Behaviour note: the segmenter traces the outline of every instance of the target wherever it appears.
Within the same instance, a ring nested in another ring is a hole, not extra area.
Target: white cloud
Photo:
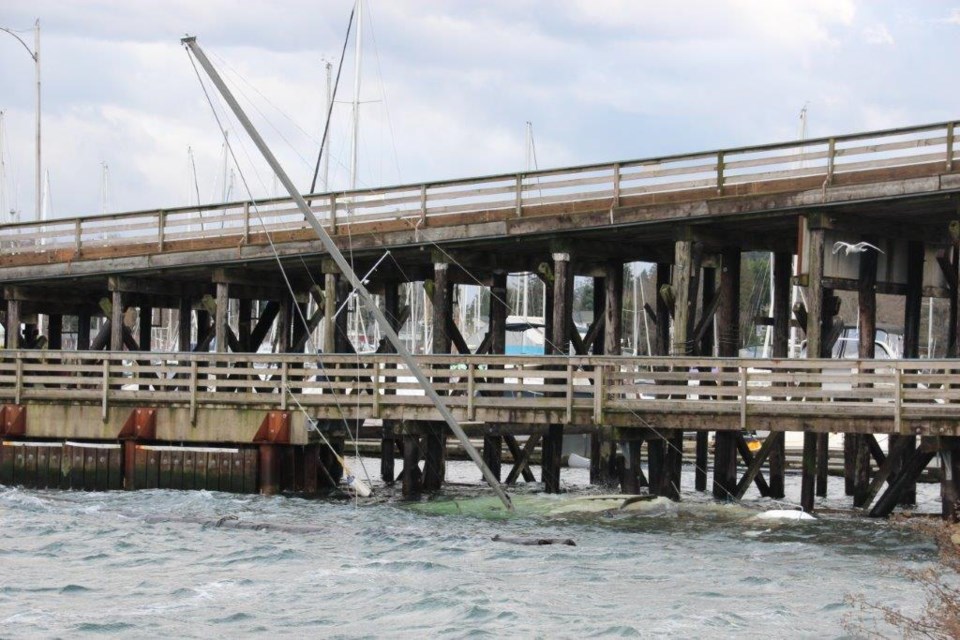
[[[955,118],[960,89],[930,79],[948,76],[960,45],[930,34],[944,25],[931,20],[906,23],[892,10],[851,0],[746,0],[657,3],[625,1],[450,0],[368,1],[362,94],[360,185],[370,185],[515,171],[523,168],[523,122],[534,121],[540,166],[567,165],[764,142],[794,137],[799,107],[811,101],[810,136]],[[0,24],[27,25],[39,14],[44,26],[44,163],[50,170],[59,215],[99,211],[99,162],[109,162],[113,205],[126,210],[183,204],[187,194],[186,146],[194,148],[205,200],[220,169],[221,138],[178,39],[186,30],[194,33],[235,89],[263,134],[299,184],[308,185],[316,155],[324,102],[323,57],[337,59],[352,0],[168,1],[6,0]],[[23,209],[32,210],[32,68],[25,54],[0,38],[1,109],[7,109],[8,153],[13,155]],[[331,139],[331,172],[338,188],[347,185],[350,105],[337,105]],[[242,161],[255,183],[272,183],[262,163]],[[353,84],[350,46],[339,100],[349,100]],[[882,63],[883,77],[863,72]],[[897,48],[870,45],[892,43],[891,28],[897,35]],[[237,130],[231,139],[249,145]],[[960,10],[950,18],[960,24]]]
[[[876,45],[894,45],[894,40],[887,27],[882,24],[865,26],[862,31],[863,38],[866,43]]]

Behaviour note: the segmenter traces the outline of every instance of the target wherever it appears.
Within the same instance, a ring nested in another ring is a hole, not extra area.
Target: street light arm
[[[22,38],[15,32],[8,28],[0,27],[0,31],[3,31],[9,34],[18,40],[24,47],[28,52],[28,53],[35,62],[37,61],[37,53],[30,49],[30,48]]]

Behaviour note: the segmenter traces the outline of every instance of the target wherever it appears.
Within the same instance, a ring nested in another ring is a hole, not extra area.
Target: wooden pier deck
[[[422,285],[431,302],[427,315],[434,331],[421,361],[456,417],[484,442],[484,459],[498,474],[504,445],[517,461],[506,481],[532,477],[524,463],[526,447],[542,446],[544,490],[558,492],[560,444],[565,428],[594,435],[594,481],[678,497],[683,432],[696,432],[697,489],[706,490],[707,432],[715,432],[712,489],[719,499],[742,496],[752,484],[764,495],[783,496],[783,431],[805,432],[802,503],[808,510],[826,485],[826,433],[849,433],[844,482],[855,503],[880,516],[911,499],[912,485],[927,463],[940,456],[946,514],[953,516],[960,492],[957,360],[918,361],[920,303],[925,295],[949,299],[949,356],[958,357],[960,285],[960,181],[953,121],[900,129],[550,170],[305,196],[321,221],[369,282],[398,331],[411,315],[401,304],[400,285]],[[390,353],[357,356],[346,331],[351,291],[289,198],[0,225],[0,278],[5,351],[0,356],[0,483],[31,477],[53,486],[56,466],[69,487],[214,486],[242,490],[318,490],[339,480],[343,429],[373,418],[382,421],[382,478],[394,482],[393,456],[404,456],[403,490],[410,496],[442,486],[445,433],[435,412]],[[857,291],[860,335],[874,334],[878,293],[904,297],[904,359],[875,361],[872,342],[861,341],[858,360],[827,360],[836,339],[839,289]],[[765,322],[773,326],[773,359],[739,360],[741,253],[772,252],[774,301]],[[535,273],[546,287],[545,356],[505,356],[506,280],[510,273]],[[657,294],[647,310],[656,356],[622,357],[624,263],[656,263]],[[487,335],[472,354],[453,314],[457,287],[467,284],[488,289]],[[584,336],[573,327],[575,277],[590,277],[594,284],[592,325]],[[154,353],[151,335],[158,318],[176,327],[176,353]],[[811,359],[786,359],[790,323],[803,332]],[[748,451],[741,435],[746,428],[772,432],[759,452]],[[882,249],[849,254],[835,247],[864,241]],[[803,286],[806,303],[791,307],[792,285]],[[876,445],[876,434],[891,435],[887,452]],[[274,354],[260,354],[269,335],[274,335]]]
[[[960,380],[956,361],[757,360],[667,357],[526,357],[484,356],[422,356],[418,358],[451,409],[474,435],[483,433],[489,424],[517,425],[518,430],[557,424],[579,427],[608,427],[623,431],[658,427],[688,431],[769,430],[947,436],[960,436]],[[6,352],[0,359],[0,403],[21,408],[27,435],[40,438],[116,439],[132,411],[146,406],[155,413],[154,439],[167,442],[251,444],[266,414],[278,411],[290,416],[289,444],[308,444],[306,421],[441,421],[441,417],[395,355],[145,354],[132,361],[129,352]]]

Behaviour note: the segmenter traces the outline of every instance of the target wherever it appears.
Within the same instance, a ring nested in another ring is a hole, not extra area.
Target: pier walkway
[[[783,432],[804,431],[803,506],[826,492],[827,433],[845,433],[845,487],[856,505],[880,516],[911,500],[916,477],[937,457],[947,515],[954,515],[960,492],[958,360],[918,360],[923,297],[948,299],[947,355],[957,358],[960,318],[960,176],[952,122],[867,133],[549,170],[305,196],[341,249],[350,255],[398,331],[433,327],[421,361],[459,420],[484,441],[484,460],[498,475],[504,445],[516,460],[506,482],[535,479],[524,461],[536,446],[542,447],[544,489],[558,492],[562,434],[578,431],[594,437],[593,480],[678,498],[683,433],[696,436],[696,487],[723,499],[741,497],[752,486],[769,497],[783,496]],[[446,433],[438,416],[391,354],[354,355],[368,345],[350,344],[351,290],[289,199],[283,198],[0,225],[0,279],[5,350],[0,355],[0,481],[69,487],[220,486],[234,490],[314,492],[339,481],[344,430],[375,423],[383,443],[381,474],[386,483],[401,479],[407,496],[442,487]],[[838,290],[857,291],[859,335],[875,333],[877,294],[903,297],[904,359],[876,361],[872,341],[861,341],[857,360],[826,360],[842,326]],[[773,302],[759,323],[772,326],[772,359],[739,360],[741,255],[749,250],[773,253]],[[544,356],[505,356],[507,276],[532,273],[545,285]],[[624,265],[635,261],[656,264],[656,293],[647,308],[652,357],[624,357]],[[468,346],[454,312],[462,285],[482,286],[487,331],[478,348]],[[593,282],[592,324],[583,336],[575,327],[574,280],[580,276]],[[811,359],[786,359],[791,325],[804,336]],[[403,301],[422,291],[430,301],[419,320]],[[769,431],[759,451],[746,446],[744,430]],[[158,328],[175,328],[166,353],[155,352]],[[803,287],[803,302],[791,304],[793,286]],[[405,460],[399,479],[392,464],[397,454]],[[877,443],[877,434],[890,435],[886,452]],[[862,241],[878,249],[850,250]]]

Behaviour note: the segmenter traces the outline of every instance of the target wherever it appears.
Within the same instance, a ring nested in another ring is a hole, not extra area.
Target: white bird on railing
[[[842,250],[844,251],[844,255],[848,256],[852,253],[860,253],[865,252],[868,248],[873,249],[879,253],[883,254],[884,253],[879,247],[864,241],[854,244],[840,241],[836,241],[833,246],[832,254],[836,255]]]

